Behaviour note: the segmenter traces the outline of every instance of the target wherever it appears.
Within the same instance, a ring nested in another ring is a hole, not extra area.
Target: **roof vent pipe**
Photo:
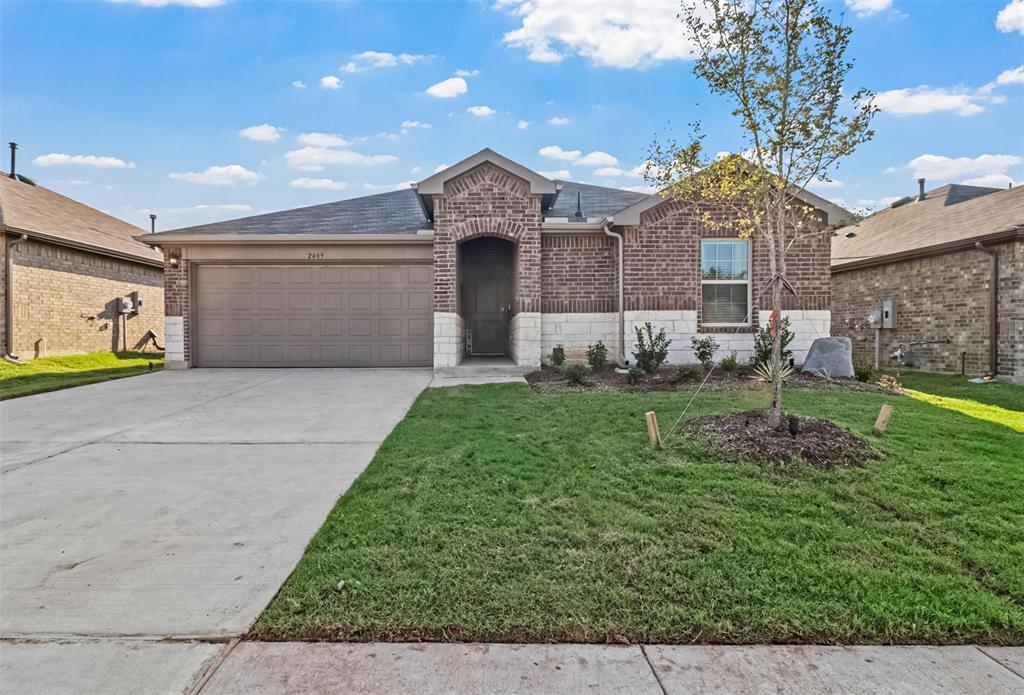
[[[926,199],[925,186],[926,178],[919,178],[918,180],[919,188],[919,192],[918,201],[922,201]]]
[[[157,216],[156,215],[151,213],[149,216],[151,223],[151,234],[155,234],[155,225]]]
[[[18,146],[16,142],[9,142],[10,150],[10,163],[9,178],[16,180],[16,151]]]
[[[580,219],[584,217],[581,207],[581,192],[577,192],[577,208],[574,215],[575,219]]]

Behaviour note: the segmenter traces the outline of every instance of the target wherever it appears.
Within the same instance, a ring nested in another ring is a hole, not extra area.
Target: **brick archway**
[[[451,233],[453,241],[458,243],[472,239],[489,236],[510,241],[518,245],[521,240],[525,238],[527,231],[525,226],[515,221],[503,218],[487,217],[469,219],[452,226]]]

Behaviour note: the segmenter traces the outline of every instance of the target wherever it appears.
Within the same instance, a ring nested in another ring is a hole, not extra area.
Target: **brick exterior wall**
[[[158,268],[31,240],[10,248],[12,267],[13,323],[13,344],[10,351],[24,358],[122,349],[126,337],[129,349],[140,349],[143,336],[151,329],[162,342],[164,334],[164,297],[162,271]],[[137,290],[142,301],[142,313],[128,316],[126,336],[122,335],[123,322],[115,307],[115,300]]]
[[[587,234],[544,234],[541,238],[541,312],[546,313],[580,313],[611,312],[617,310],[617,241],[600,232]]]
[[[191,316],[190,311],[190,271],[188,262],[182,249],[172,247],[164,249],[164,267],[163,271],[165,294],[165,313],[168,318],[180,317],[180,331],[177,321],[169,321],[168,326],[174,323],[174,329],[169,331],[169,338],[177,340],[169,340],[167,347],[167,359],[170,366],[184,366],[189,363],[190,351],[189,329]],[[173,267],[170,262],[172,254],[179,259],[177,268]],[[171,365],[170,362],[181,363],[180,365]]]
[[[966,353],[966,372],[974,375],[986,373],[989,367],[989,313],[990,259],[988,254],[972,249],[942,255],[835,273],[833,279],[836,300],[832,315],[832,334],[851,337],[855,359],[873,362],[875,331],[865,320],[871,310],[880,309],[882,300],[895,301],[896,329],[882,329],[880,335],[881,366],[892,366],[889,356],[901,343],[911,351],[910,365],[927,371],[960,373],[961,353]],[[1024,381],[1024,240],[993,246],[999,254],[1000,284],[998,369],[1001,374]],[[948,344],[909,346],[914,342],[943,340],[950,339]]]

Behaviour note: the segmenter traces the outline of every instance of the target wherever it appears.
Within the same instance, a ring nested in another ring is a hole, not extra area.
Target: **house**
[[[890,356],[902,347],[903,364],[927,371],[995,375],[1024,382],[1024,188],[1003,189],[953,184],[927,191],[921,178],[917,197],[905,197],[854,225],[839,230],[833,240],[831,265],[834,296],[832,334],[852,337],[856,359],[874,360],[876,336],[881,366],[893,365]],[[868,321],[874,311],[877,322]]]
[[[571,358],[582,358],[588,345],[603,341],[612,357],[622,349],[629,360],[634,328],[646,321],[666,328],[672,340],[670,362],[694,362],[689,340],[696,335],[714,335],[725,353],[750,357],[755,329],[764,319],[759,289],[768,274],[762,243],[706,229],[694,207],[652,195],[551,179],[486,149],[404,190],[159,233],[153,240],[165,254],[168,366],[432,366],[438,371],[455,370],[467,357],[500,356],[510,358],[519,370],[536,369],[559,343]],[[783,307],[797,335],[795,356],[799,362],[814,338],[829,334],[831,302],[828,232],[802,238],[792,252],[789,279],[796,290]],[[822,226],[843,210],[808,193]]]
[[[18,174],[1,174],[0,179],[0,225],[3,239],[0,245],[0,265],[3,275],[2,354],[23,358],[111,350],[152,348],[163,333],[164,311],[162,253],[134,239],[143,230],[41,186]]]

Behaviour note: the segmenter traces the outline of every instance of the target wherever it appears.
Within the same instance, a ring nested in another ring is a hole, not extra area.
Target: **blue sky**
[[[686,136],[686,123],[700,119],[711,150],[738,150],[743,143],[725,102],[709,95],[692,73],[688,47],[674,18],[677,2],[554,0],[466,2],[260,2],[245,0],[122,0],[111,2],[2,0],[2,140],[19,142],[19,171],[56,190],[146,228],[151,209],[164,229],[392,190],[488,146],[531,168],[580,181],[622,187],[644,186],[635,171],[655,135]],[[915,191],[919,174],[933,185],[965,181],[1002,186],[1024,180],[1024,0],[833,0],[828,5],[854,27],[851,55],[857,63],[847,86],[875,90],[884,111],[875,120],[876,137],[834,172],[835,183],[816,191],[852,207],[873,207]]]

